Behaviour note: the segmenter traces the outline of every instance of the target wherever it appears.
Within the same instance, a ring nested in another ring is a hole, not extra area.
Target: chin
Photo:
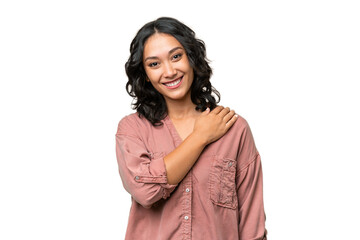
[[[185,94],[181,94],[177,95],[173,95],[169,96],[166,97],[172,100],[176,100],[181,101],[186,99],[187,97],[187,95]],[[190,94],[188,97],[191,98]]]

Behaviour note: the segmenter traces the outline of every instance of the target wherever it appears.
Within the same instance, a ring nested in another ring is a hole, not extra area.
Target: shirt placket
[[[192,187],[193,189],[192,182],[192,173],[191,170],[183,180],[182,183],[183,187],[182,188],[183,193],[182,204],[182,215],[183,235],[183,239],[186,240],[191,239],[191,235],[192,217],[192,210],[191,212],[192,206]]]

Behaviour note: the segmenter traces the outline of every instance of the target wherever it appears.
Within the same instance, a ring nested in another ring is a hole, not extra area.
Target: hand
[[[228,107],[224,108],[223,106],[219,106],[215,108],[210,112],[209,108],[204,111],[195,121],[193,133],[199,135],[197,136],[202,137],[206,145],[211,143],[217,140],[223,136],[230,128],[234,124],[237,119],[237,116],[234,111],[229,109]]]

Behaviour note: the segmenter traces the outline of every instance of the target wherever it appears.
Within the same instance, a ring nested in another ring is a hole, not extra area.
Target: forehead
[[[143,56],[145,58],[151,56],[162,57],[160,56],[166,55],[170,52],[169,51],[176,47],[183,47],[180,43],[176,38],[171,35],[162,33],[156,33],[154,34],[148,38],[144,45],[144,49]]]

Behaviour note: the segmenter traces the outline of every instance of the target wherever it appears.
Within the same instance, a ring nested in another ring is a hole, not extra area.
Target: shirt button
[[[186,188],[186,192],[190,192],[190,189],[188,188]]]
[[[228,165],[230,168],[232,166],[232,162],[229,162]]]
[[[139,180],[139,176],[136,176],[135,179],[138,180]]]
[[[184,219],[187,220],[190,218],[187,216],[185,216]]]

